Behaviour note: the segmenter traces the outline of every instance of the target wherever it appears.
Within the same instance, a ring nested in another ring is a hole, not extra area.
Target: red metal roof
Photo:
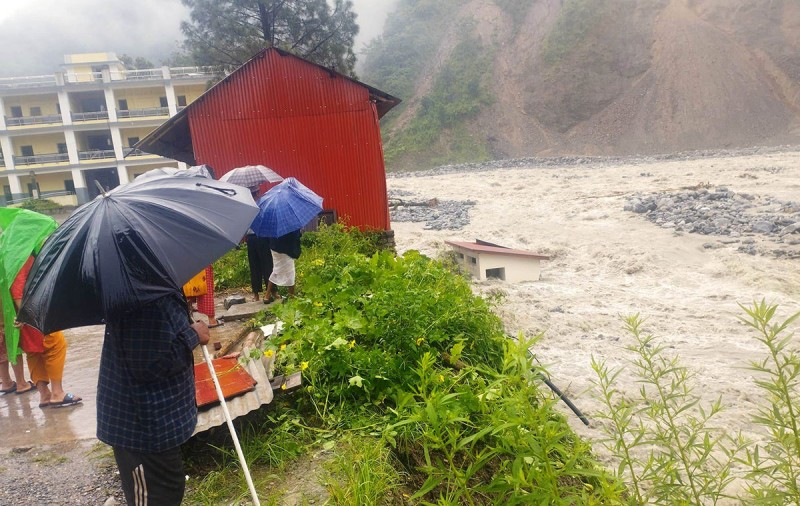
[[[488,253],[512,256],[520,256],[539,259],[542,260],[549,260],[549,256],[537,254],[529,251],[515,249],[468,242],[450,241],[445,241],[446,244],[462,248],[479,253]]]
[[[336,72],[280,50],[270,48],[258,54],[137,144],[140,149],[196,164],[207,164],[213,167],[218,177],[236,167],[257,164],[267,165],[284,177],[293,176],[324,198],[324,209],[336,209],[340,221],[363,228],[388,230],[390,226],[379,118],[400,100]]]

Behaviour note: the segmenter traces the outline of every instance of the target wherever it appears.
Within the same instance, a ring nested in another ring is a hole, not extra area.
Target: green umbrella
[[[57,225],[53,218],[28,210],[16,208],[0,208],[0,290],[2,290],[2,309],[4,320],[6,346],[8,351],[9,360],[15,364],[18,353],[19,329],[14,326],[16,312],[10,296],[10,286],[30,255],[38,252],[44,240],[56,229]]]

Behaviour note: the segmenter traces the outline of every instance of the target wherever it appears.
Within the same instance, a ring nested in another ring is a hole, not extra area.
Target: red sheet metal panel
[[[252,377],[238,362],[237,357],[223,357],[217,359],[213,359],[212,363],[220,384],[221,389],[226,400],[235,396],[251,391],[255,388],[256,382]],[[201,407],[219,402],[218,396],[207,363],[201,363],[194,366],[195,375],[196,401],[197,406]]]
[[[257,164],[266,165],[285,177],[293,176],[324,198],[324,208],[336,210],[340,220],[357,227],[389,230],[389,219],[385,172],[377,111],[367,88],[295,57],[268,50],[262,58],[255,58],[193,105],[189,118],[195,156],[198,164],[212,165],[219,176],[238,166]]]

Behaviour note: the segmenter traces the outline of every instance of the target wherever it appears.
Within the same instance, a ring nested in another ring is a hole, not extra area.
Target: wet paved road
[[[26,447],[72,440],[94,438],[96,427],[96,389],[104,326],[92,326],[65,331],[68,347],[63,381],[65,390],[83,398],[83,402],[78,405],[60,408],[39,408],[39,394],[34,392],[19,395],[9,394],[0,396],[0,425],[2,432],[0,439],[0,448]],[[25,372],[26,379],[30,379],[26,362]]]
[[[68,347],[63,381],[65,390],[83,398],[83,402],[77,405],[59,408],[39,408],[39,395],[35,392],[18,395],[12,394],[0,395],[0,450],[19,447],[32,447],[37,445],[96,438],[96,392],[100,358],[105,327],[101,325],[71,329],[64,332]],[[225,342],[239,335],[243,327],[242,322],[232,321],[222,326],[211,330],[211,342]],[[195,351],[195,363],[204,362],[199,346]],[[195,319],[207,320],[205,316],[195,312]],[[25,373],[28,380],[29,372],[26,361]],[[217,310],[217,314],[223,314],[221,305]],[[261,310],[261,303],[255,305],[256,309]]]

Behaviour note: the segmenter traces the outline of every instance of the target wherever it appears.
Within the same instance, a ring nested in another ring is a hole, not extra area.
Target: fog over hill
[[[397,11],[389,16],[382,42],[369,53],[362,79],[404,99],[404,105],[385,119],[384,132],[390,166],[407,169],[424,164],[554,154],[621,155],[800,143],[800,3],[795,0],[439,0],[399,0]]]

